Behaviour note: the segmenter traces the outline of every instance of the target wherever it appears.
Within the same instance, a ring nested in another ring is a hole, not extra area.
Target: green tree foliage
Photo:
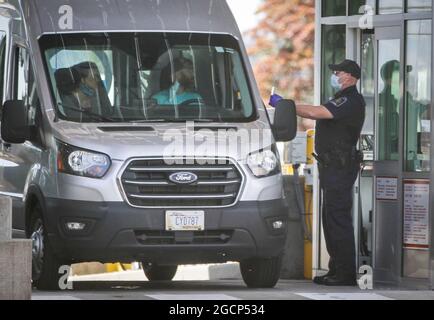
[[[247,47],[253,61],[255,75],[260,87],[260,91],[264,101],[268,101],[272,86],[276,87],[276,93],[298,101],[313,102],[313,83],[315,16],[314,0],[264,0],[257,10],[260,20],[256,27],[246,33],[253,42]]]

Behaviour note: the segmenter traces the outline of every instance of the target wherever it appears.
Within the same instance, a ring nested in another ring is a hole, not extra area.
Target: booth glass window
[[[374,158],[374,113],[375,91],[375,55],[374,53],[375,37],[373,32],[366,31],[362,33],[361,58],[361,67],[362,75],[360,80],[361,86],[361,92],[366,102],[366,118],[361,139],[361,148],[364,154],[364,159],[371,162]]]
[[[322,25],[322,54],[321,58],[322,64],[322,73],[323,77],[321,83],[321,98],[323,103],[329,100],[337,92],[330,86],[330,80],[332,73],[328,66],[330,64],[334,64],[339,63],[345,59],[346,49],[345,50],[346,38],[346,29],[345,25]]]
[[[432,0],[407,0],[406,3],[407,12],[419,12],[428,11],[432,10]]]
[[[402,13],[403,11],[403,0],[379,0],[378,2],[379,14],[393,14]]]
[[[322,0],[321,4],[322,6],[322,16],[324,17],[337,16],[346,16],[346,0]]]
[[[367,13],[371,12],[375,15],[376,1],[377,0],[353,0],[349,1],[349,14],[352,15],[358,15]]]
[[[397,161],[399,158],[399,119],[401,95],[400,88],[400,45],[401,41],[398,39],[386,39],[378,41],[378,96],[378,124],[377,128],[378,136],[378,161],[389,160]]]
[[[364,32],[362,35],[362,45],[361,47],[362,51],[361,53],[362,57],[361,59],[363,63],[361,66],[362,71],[361,84],[361,92],[364,97],[368,96],[373,99],[375,91],[374,80],[375,69],[374,64],[374,44],[375,38],[373,33],[368,32]]]
[[[3,93],[4,81],[4,77],[5,73],[4,72],[5,70],[6,42],[3,32],[0,32],[0,105],[2,105],[3,101]]]
[[[416,21],[408,21],[406,35],[406,62],[405,103],[406,117],[405,121],[406,139],[406,148],[405,157],[406,171],[413,172],[426,172],[430,171],[430,142],[431,130],[430,126],[431,120],[430,110],[431,100],[431,25],[431,20],[420,20]]]

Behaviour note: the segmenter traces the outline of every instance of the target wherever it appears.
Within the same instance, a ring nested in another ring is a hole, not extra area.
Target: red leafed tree
[[[264,101],[268,101],[272,86],[276,87],[276,93],[298,101],[313,102],[313,96],[314,37],[315,27],[315,13],[314,0],[263,0],[256,13],[261,17],[256,27],[245,34],[252,41],[248,48],[249,53],[252,58],[255,75]]]

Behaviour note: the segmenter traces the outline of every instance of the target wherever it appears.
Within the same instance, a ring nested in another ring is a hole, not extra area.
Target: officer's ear
[[[355,81],[358,81],[357,77],[352,74],[348,73],[348,77]]]

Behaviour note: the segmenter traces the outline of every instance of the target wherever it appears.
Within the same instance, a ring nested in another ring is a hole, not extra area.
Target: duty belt
[[[363,153],[355,148],[350,149],[352,150],[338,150],[338,149],[327,152],[324,152],[318,155],[314,153],[312,155],[318,162],[323,168],[332,167],[339,169],[350,168],[354,166],[359,165],[363,162]]]

